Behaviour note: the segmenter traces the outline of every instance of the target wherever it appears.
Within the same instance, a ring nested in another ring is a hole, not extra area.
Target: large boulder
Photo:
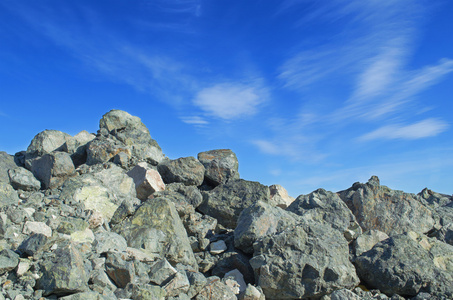
[[[127,218],[113,228],[114,231],[126,238],[129,247],[140,249],[155,257],[165,257],[168,261],[174,265],[181,263],[192,267],[198,271],[198,266],[194,257],[186,231],[173,203],[164,197],[159,197],[154,199],[150,199],[145,202],[137,210],[134,215]]]
[[[293,226],[299,222],[299,217],[292,213],[284,210],[279,207],[275,207],[260,200],[242,211],[237,222],[236,228],[234,232],[234,243],[235,247],[247,253],[253,254],[253,244],[254,242],[264,237],[284,230]]]
[[[204,152],[200,152],[198,155],[198,160],[202,163],[205,168],[205,178],[208,183],[214,186],[225,183],[230,180],[234,180],[239,179],[238,166],[238,160],[234,152],[229,149],[219,149],[217,150],[212,150]]]
[[[44,130],[36,135],[32,140],[26,151],[26,158],[32,158],[40,156],[56,151],[63,151],[63,145],[68,141],[72,140],[72,136],[63,132],[55,130]]]
[[[256,278],[256,284],[262,288],[267,298],[278,299],[320,298],[321,296],[329,294],[335,290],[343,288],[351,289],[359,283],[354,267],[349,260],[349,253],[348,244],[342,233],[325,224],[315,222],[311,224],[301,224],[261,239],[254,244],[255,253],[250,263],[254,269]]]
[[[19,198],[17,193],[10,184],[4,182],[0,182],[0,208],[3,207],[8,207],[13,204],[17,204],[19,202]]]
[[[218,186],[211,191],[203,193],[203,203],[198,208],[198,210],[217,219],[220,224],[228,228],[234,229],[237,225],[237,221],[241,212],[246,208],[259,201],[268,202],[270,196],[268,187],[256,182],[239,179]]]
[[[329,223],[333,228],[342,232],[348,240],[352,240],[362,233],[362,232],[353,214],[337,194],[321,189],[319,189],[307,195],[300,195],[286,210],[301,216],[308,221]]]
[[[114,157],[119,154],[124,153],[129,159],[131,156],[131,152],[129,148],[121,142],[116,139],[115,137],[108,135],[105,136],[100,133],[97,137],[86,145],[86,153],[87,155],[86,164],[89,165],[101,164],[106,162],[113,161]]]
[[[26,169],[22,167],[18,167],[11,169],[7,172],[10,178],[11,184],[16,190],[19,189],[26,191],[36,191],[40,189],[41,187],[41,182],[34,177],[33,173]]]
[[[203,182],[205,170],[204,166],[196,159],[193,157],[184,157],[173,160],[167,161],[163,163],[158,165],[158,170],[166,184],[178,182],[183,183],[188,186],[192,185],[197,186],[201,185]]]
[[[138,164],[126,174],[133,179],[136,189],[137,197],[141,200],[145,200],[151,195],[155,192],[161,191],[165,190],[165,185],[159,173],[155,169],[149,168],[145,162],[142,162]]]
[[[17,166],[14,160],[14,156],[7,154],[6,152],[0,151],[0,182],[4,182],[9,183],[10,179],[8,174],[8,170],[16,168]]]
[[[70,154],[74,164],[76,167],[80,165],[85,163],[87,159],[87,155],[86,151],[88,143],[95,139],[97,137],[93,134],[91,134],[84,130],[77,134],[71,139],[67,140],[63,146],[63,151],[64,151]]]
[[[133,116],[128,113],[124,111],[118,110],[112,110],[105,114],[104,114],[99,123],[99,127],[107,129],[108,132],[112,132],[114,130],[118,131],[123,130],[127,130],[136,129],[148,134],[149,134],[149,130],[146,127],[141,121],[140,117]]]
[[[432,211],[421,203],[417,196],[413,194],[405,193],[401,191],[393,190],[385,186],[381,186],[378,178],[374,175],[366,184],[356,183],[349,189],[338,193],[339,195],[355,216],[358,222],[364,231],[373,229],[381,231],[391,235],[397,234],[413,230],[414,231],[425,233],[433,229],[435,222]]]
[[[451,299],[453,295],[453,246],[447,244],[414,232],[407,233],[393,236],[377,244],[370,250],[359,256],[355,261],[358,273],[361,279],[369,288],[376,288],[388,295],[398,294],[404,296],[414,296],[421,292],[425,292],[440,298]]]
[[[31,170],[33,174],[41,183],[44,189],[52,189],[60,187],[69,176],[74,175],[75,171],[75,168],[69,154],[65,152],[54,152],[52,153],[43,155],[42,157],[33,160],[31,164]]]

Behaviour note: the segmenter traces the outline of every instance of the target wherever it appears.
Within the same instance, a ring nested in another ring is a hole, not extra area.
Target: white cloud
[[[364,135],[359,138],[360,141],[367,141],[379,139],[402,139],[411,140],[430,137],[435,136],[443,132],[448,128],[448,124],[443,121],[431,118],[409,125],[404,126],[402,125],[390,125],[384,126]]]
[[[235,119],[253,115],[258,111],[259,106],[265,102],[267,98],[267,93],[265,89],[255,85],[236,83],[222,83],[209,87],[205,88],[199,91],[193,100],[193,103],[209,115],[227,120]]]
[[[210,123],[201,117],[199,116],[191,116],[189,117],[185,117],[181,118],[182,121],[187,124],[196,125],[200,126],[209,124]]]

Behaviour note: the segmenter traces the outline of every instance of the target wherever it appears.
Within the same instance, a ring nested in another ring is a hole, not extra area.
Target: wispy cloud
[[[256,113],[261,105],[266,102],[268,97],[266,89],[256,84],[247,84],[231,82],[226,83],[221,83],[208,87],[202,89],[198,92],[193,100],[193,103],[208,115],[226,120],[230,120],[253,115]]]
[[[407,125],[401,125],[397,124],[384,126],[364,135],[359,138],[360,141],[369,141],[377,139],[405,139],[410,140],[423,138],[435,136],[445,131],[449,127],[447,123],[441,120],[434,119],[430,118],[413,124]]]
[[[203,118],[199,116],[189,116],[187,117],[182,117],[181,119],[184,123],[193,125],[197,126],[201,126],[209,124],[209,122]]]

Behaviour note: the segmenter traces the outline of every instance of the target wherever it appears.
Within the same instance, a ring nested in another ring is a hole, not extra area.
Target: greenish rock
[[[376,288],[388,295],[398,294],[405,296],[415,296],[421,292],[428,293],[436,297],[449,299],[453,298],[453,246],[415,232],[410,232],[393,236],[385,240],[378,243],[370,250],[361,254],[355,261],[357,271],[362,281],[372,288]]]
[[[338,193],[340,197],[346,204],[355,216],[362,229],[365,231],[373,229],[381,231],[391,236],[392,235],[410,231],[415,231],[425,233],[433,229],[435,222],[432,211],[427,207],[423,205],[416,195],[391,189],[385,186],[381,186],[379,180],[376,176],[372,176],[366,184],[356,183],[349,189]]]
[[[54,189],[60,187],[66,179],[70,176],[75,174],[75,168],[69,154],[64,152],[54,152],[52,153],[43,155],[43,156],[33,160],[31,164],[31,170],[33,174],[41,183],[44,189]]]
[[[193,157],[183,157],[165,162],[158,165],[158,170],[164,181],[167,184],[178,182],[182,183],[188,186],[198,186],[202,184],[204,179],[205,168],[198,160]]]
[[[228,182],[230,180],[235,180],[239,179],[238,166],[238,160],[234,152],[229,149],[218,149],[204,152],[200,152],[198,155],[198,160],[202,163],[205,168],[205,178],[208,183],[214,186]]]
[[[204,214],[210,215],[218,220],[218,223],[228,228],[234,229],[237,225],[237,221],[241,212],[246,208],[259,201],[269,203],[270,193],[268,187],[257,182],[242,180],[244,179],[239,179],[218,186],[211,191],[203,193],[203,202],[197,209]]]
[[[10,183],[10,179],[8,174],[8,170],[17,168],[17,166],[14,160],[14,156],[10,155],[4,151],[0,151],[0,182],[9,183]]]
[[[350,289],[358,285],[359,279],[352,264],[349,260],[349,249],[348,244],[342,233],[327,224],[314,222],[310,223],[302,223],[296,226],[265,237],[257,241],[254,245],[254,257],[249,261],[255,272],[256,282],[263,290],[267,298],[276,299],[318,298],[331,293],[335,290],[343,288]]]
[[[94,248],[97,253],[105,253],[111,251],[117,251],[122,252],[126,251],[127,247],[127,243],[125,239],[120,235],[116,233],[112,232],[108,232],[104,231],[105,232],[99,232],[95,234],[95,240],[93,244]]]
[[[166,293],[164,289],[158,286],[147,284],[144,284],[140,285],[134,285],[132,289],[132,299],[137,300],[165,300]]]
[[[166,185],[166,191],[171,191],[179,193],[184,196],[184,197],[189,204],[190,204],[195,208],[196,208],[201,204],[203,200],[203,196],[201,194],[200,190],[195,186],[187,186],[182,183],[173,183]]]
[[[173,203],[164,197],[159,197],[154,199],[150,199],[145,202],[137,210],[134,215],[117,224],[112,230],[126,238],[129,247],[137,248],[157,257],[164,257],[171,263],[175,265],[179,263],[191,266],[198,270],[198,266],[194,257],[187,234],[180,218]]]
[[[82,231],[88,228],[89,224],[84,220],[80,218],[77,218],[70,217],[63,219],[59,224],[57,230],[57,232],[64,234],[70,235],[75,232],[78,231]]]
[[[14,252],[14,251],[7,249],[0,251],[0,275],[4,275],[3,274],[12,270],[16,268],[19,263],[19,255]]]
[[[113,160],[115,156],[122,152],[126,154],[129,157],[131,157],[131,152],[129,148],[121,142],[112,136],[106,136],[98,135],[96,138],[87,144],[86,149],[87,156],[86,163],[87,165],[91,165],[102,164]]]
[[[20,201],[17,193],[12,186],[8,183],[4,182],[0,182],[0,207],[7,207],[11,205],[16,204]]]
[[[184,195],[177,192],[169,191],[160,191],[162,192],[157,192],[153,194],[153,198],[162,197],[163,197],[173,202],[178,213],[181,218],[182,218],[190,214],[193,214],[195,211],[194,207],[192,206],[188,200]]]
[[[37,288],[45,291],[44,294],[47,295],[53,294],[62,296],[75,293],[87,291],[88,285],[87,287],[88,277],[85,270],[83,258],[81,254],[74,243],[66,241],[58,244],[58,248],[53,252],[48,254],[46,258],[41,261],[40,266],[42,274],[37,283]]]
[[[36,191],[40,189],[41,187],[41,182],[34,177],[33,173],[26,169],[21,167],[17,167],[8,171],[8,176],[9,174],[11,184],[16,191],[18,189],[26,191]]]
[[[97,292],[91,291],[87,292],[78,293],[62,297],[58,298],[61,300],[107,300],[112,298],[108,298],[102,295]]]
[[[107,252],[107,258],[105,262],[105,267],[107,275],[110,277],[117,287],[121,288],[125,288],[127,284],[133,280],[135,276],[135,271],[133,262],[125,260],[122,254],[118,252]]]
[[[87,131],[83,130],[77,134],[71,139],[65,142],[63,146],[63,151],[69,153],[74,164],[76,168],[77,167],[86,162],[87,156],[86,149],[88,143],[95,139],[96,136],[87,132]]]

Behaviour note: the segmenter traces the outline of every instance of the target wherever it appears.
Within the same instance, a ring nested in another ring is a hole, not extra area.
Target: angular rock
[[[50,254],[48,258],[41,261],[40,268],[42,275],[37,282],[37,288],[44,290],[45,295],[55,294],[61,296],[84,291],[87,287],[88,277],[85,270],[82,256],[75,245],[69,242],[65,242],[58,245],[58,247],[54,252]]]
[[[49,226],[42,222],[38,222],[26,221],[23,228],[23,233],[28,235],[33,233],[42,234],[46,236],[47,237],[51,237],[52,235],[52,230]]]
[[[183,221],[185,227],[188,235],[195,236],[200,238],[204,238],[214,235],[217,224],[217,220],[207,215],[203,215],[197,212],[193,212],[185,217]]]
[[[157,300],[165,300],[166,293],[164,289],[158,286],[156,286],[148,284],[145,284],[141,285],[134,285],[132,289],[132,299],[137,300],[150,300],[148,299]]]
[[[7,154],[6,152],[0,151],[0,182],[9,183],[10,183],[10,179],[8,174],[8,170],[17,168],[18,167],[15,162],[14,160],[14,156]]]
[[[74,136],[73,138],[66,141],[62,148],[63,151],[69,153],[73,162],[76,167],[85,163],[87,159],[87,155],[86,151],[88,143],[95,139],[96,136],[87,132],[87,131],[83,130]]]
[[[219,255],[217,260],[214,267],[212,268],[211,272],[213,276],[224,277],[231,271],[236,269],[242,274],[246,283],[255,283],[254,272],[252,267],[249,262],[250,257],[245,255],[239,251],[228,251],[230,252],[225,252]]]
[[[227,250],[227,248],[226,244],[224,240],[221,240],[214,242],[210,244],[210,253],[214,255],[219,254]]]
[[[212,276],[207,279],[207,283],[203,289],[199,292],[195,298],[197,300],[209,300],[213,299],[232,300],[237,300],[236,295],[232,292],[230,288],[223,283],[218,277]]]
[[[140,117],[133,116],[128,113],[124,111],[118,110],[112,110],[107,113],[103,115],[99,123],[99,127],[107,129],[109,133],[116,129],[117,131],[127,129],[125,130],[137,129],[145,133],[149,134],[149,130],[146,127],[141,121]]]
[[[33,173],[26,169],[21,167],[17,167],[9,170],[8,173],[10,180],[11,184],[15,190],[20,189],[26,191],[36,191],[40,189],[41,187],[41,182],[34,177]]]
[[[319,189],[307,195],[300,195],[286,210],[301,216],[308,221],[321,222],[330,224],[333,228],[342,232],[349,241],[353,240],[362,233],[361,229],[358,225],[355,217],[338,195],[323,189]]]
[[[198,160],[193,157],[183,157],[177,159],[168,161],[158,165],[158,170],[162,177],[165,183],[170,184],[168,183],[180,182],[188,186],[192,185],[197,186],[201,185],[203,183],[205,168]]]
[[[229,149],[219,149],[198,153],[198,160],[202,163],[205,168],[205,178],[208,183],[215,186],[226,183],[230,180],[234,180],[239,179],[238,166],[238,160],[234,152]]]
[[[157,192],[150,197],[151,198],[157,198],[161,197],[169,200],[174,204],[177,211],[181,219],[185,218],[186,216],[194,213],[195,211],[194,207],[193,207],[183,195],[179,193],[170,191],[163,191],[161,192]]]
[[[299,222],[298,218],[295,214],[261,201],[259,201],[242,211],[239,217],[236,228],[234,232],[234,244],[236,248],[240,249],[246,253],[252,254],[254,250],[253,247],[253,243],[259,239],[272,234],[282,231],[295,225]]]
[[[242,300],[265,300],[265,295],[258,289],[254,286],[250,284],[248,284],[244,293],[239,299]]]
[[[18,248],[18,249],[23,255],[32,256],[43,250],[46,245],[48,241],[48,240],[47,236],[37,233],[39,234],[34,234],[29,237],[22,242]]]
[[[9,184],[5,182],[0,182],[0,207],[7,207],[14,204],[17,204],[20,200],[17,193],[10,184]]]
[[[64,152],[54,152],[52,153],[43,155],[43,156],[32,161],[31,166],[31,170],[33,174],[41,183],[44,189],[52,189],[60,187],[67,178],[75,173],[75,168],[69,154]]]
[[[189,280],[190,285],[189,290],[187,293],[190,298],[192,298],[197,294],[198,294],[201,289],[206,285],[207,281],[206,277],[201,273],[200,272],[186,271],[187,276]]]
[[[154,283],[158,285],[163,285],[169,281],[169,279],[177,273],[177,270],[171,266],[169,262],[165,259],[161,259],[152,265],[152,266],[149,273],[150,277],[150,282]]]
[[[293,197],[289,196],[285,188],[280,185],[276,184],[274,185],[269,186],[270,192],[270,198],[272,205],[277,206],[283,209],[286,209],[295,200]]]
[[[163,288],[166,292],[166,296],[169,297],[175,297],[188,292],[190,287],[190,283],[185,272],[177,272],[170,281],[163,286]]]
[[[242,274],[239,270],[235,269],[226,273],[224,277],[225,278],[231,277],[232,278],[237,282],[239,286],[239,291],[237,291],[241,293],[244,292],[246,289],[246,283]],[[235,293],[238,294],[240,293]]]
[[[121,142],[115,138],[111,136],[104,136],[100,135],[86,145],[86,153],[87,155],[86,164],[89,165],[101,164],[106,162],[113,161],[113,158],[120,153],[125,153],[129,157],[131,157],[131,152],[129,148]]]
[[[173,203],[169,200],[163,197],[159,197],[154,199],[150,199],[145,202],[137,210],[134,215],[117,224],[113,230],[127,239],[128,246],[142,250],[157,257],[165,257],[170,263],[175,264],[180,263],[191,266],[197,270],[198,268],[185,229]]]
[[[107,257],[105,264],[106,273],[119,288],[125,288],[127,284],[131,282],[134,278],[135,274],[134,266],[132,262],[124,260],[124,258],[121,253],[115,252],[108,252]]]
[[[175,192],[179,193],[184,196],[187,202],[195,208],[196,208],[201,204],[203,200],[203,196],[202,196],[200,191],[199,190],[196,186],[187,186],[182,183],[171,183],[166,186],[166,190]]]
[[[121,252],[125,252],[127,249],[127,243],[125,239],[120,235],[116,233],[112,232],[99,232],[95,234],[95,240],[93,244],[94,250],[98,253],[103,253],[116,251]]]
[[[203,203],[198,208],[198,210],[217,219],[220,224],[228,228],[232,229],[236,227],[239,216],[242,210],[259,201],[269,202],[269,188],[257,182],[248,181],[240,179],[240,180],[231,181],[226,184],[219,185],[211,191],[203,193]]]
[[[363,298],[361,297],[349,290],[345,289],[335,290],[330,296],[330,299],[333,300],[360,300]]]
[[[453,298],[453,246],[444,243],[427,237],[414,232],[407,233],[393,236],[377,244],[369,251],[362,253],[355,261],[357,271],[360,277],[369,287],[376,288],[388,295],[398,294],[405,296],[414,296],[421,292],[425,292],[437,297]]]
[[[453,245],[453,223],[449,223],[441,228],[441,229],[435,232],[434,236],[439,240],[448,244]]]
[[[14,252],[14,251],[7,249],[0,251],[0,275],[4,275],[3,274],[12,270],[16,268],[19,263],[19,255]]]
[[[90,292],[86,292],[78,293],[63,297],[61,297],[58,299],[65,300],[102,300],[113,299],[108,297],[93,291],[88,291]]]
[[[156,192],[165,190],[165,185],[159,173],[155,170],[147,167],[147,164],[142,162],[138,164],[131,170],[126,174],[133,179],[135,185],[137,197],[141,200],[145,200],[152,194]]]
[[[340,197],[344,201],[355,216],[358,222],[364,231],[374,229],[384,232],[391,236],[395,234],[406,232],[411,230],[419,232],[425,233],[431,230],[435,223],[431,210],[426,207],[417,199],[415,195],[400,191],[392,190],[385,186],[381,186],[377,177],[373,176],[366,184],[356,183],[349,189],[338,193]]]
[[[365,232],[361,235],[353,242],[353,246],[355,254],[356,255],[358,256],[367,251],[373,248],[375,244],[376,244],[390,237],[389,236],[383,232],[376,230],[370,230],[366,232]]]
[[[36,135],[32,140],[26,151],[26,159],[32,158],[40,156],[51,153],[55,151],[63,151],[63,145],[68,141],[72,140],[72,137],[68,134],[55,130],[44,130]]]
[[[279,233],[263,238],[254,244],[255,251],[254,256],[250,262],[255,271],[257,283],[263,290],[267,298],[276,299],[293,299],[313,297],[317,298],[330,293],[336,289],[347,288],[352,288],[359,283],[354,267],[349,261],[349,251],[347,242],[339,231],[334,230],[328,225],[316,222],[311,224],[302,224]]]
[[[448,195],[437,193],[429,189],[425,188],[418,194],[416,195],[418,196],[425,201],[427,205],[433,208],[435,208],[443,206],[448,204],[452,202],[452,196]]]

